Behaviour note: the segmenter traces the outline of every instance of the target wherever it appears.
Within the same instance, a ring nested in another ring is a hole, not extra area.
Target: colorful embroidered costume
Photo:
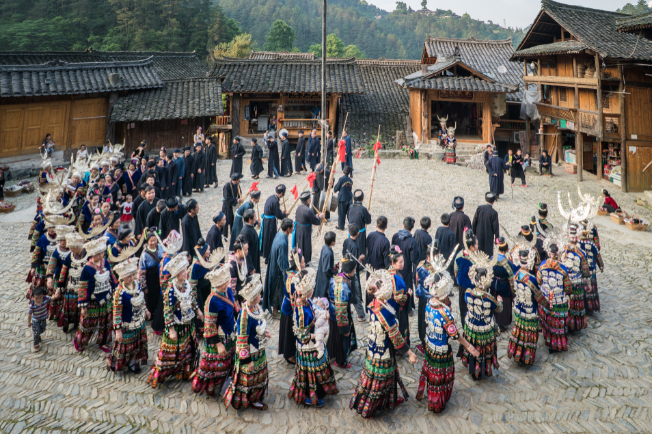
[[[68,255],[70,255],[70,251],[61,249],[58,245],[51,256],[46,269],[45,276],[46,280],[51,277],[54,290],[60,289],[59,281],[64,262]],[[63,296],[60,296],[56,299],[52,299],[49,305],[49,320],[56,321],[58,322],[62,309],[64,301]]]
[[[443,141],[445,148],[445,162],[448,164],[456,164],[456,141],[455,137],[448,135]]]
[[[604,264],[599,250],[596,244],[589,239],[581,239],[578,243],[580,247],[585,253],[590,274],[590,279],[588,283],[585,287],[585,307],[587,314],[596,311],[600,312],[600,303],[597,280],[597,269],[604,270]]]
[[[475,379],[481,379],[493,376],[493,369],[498,368],[495,321],[494,314],[502,311],[502,303],[497,301],[493,296],[477,288],[466,289],[465,298],[467,306],[466,320],[464,326],[464,336],[468,342],[477,348],[480,353],[478,359],[471,355],[465,347],[462,353],[462,361],[464,366],[468,366],[470,375]]]
[[[32,283],[27,294],[27,298],[31,300],[31,294],[33,289],[39,286],[45,286],[45,276],[48,264],[51,257],[59,244],[56,240],[56,236],[51,237],[46,231],[39,239],[32,254],[31,268],[34,272]],[[53,296],[53,293],[48,293],[47,296]]]
[[[508,357],[513,358],[517,362],[527,365],[533,365],[535,360],[537,344],[539,333],[539,321],[538,308],[539,304],[548,305],[539,287],[537,279],[526,270],[519,269],[516,274],[514,284],[514,303],[515,307],[514,316],[514,325],[508,348]]]
[[[294,310],[293,301],[296,289],[292,281],[297,272],[293,270],[287,270],[286,275],[284,289],[284,296],[281,307],[281,315],[279,329],[279,344],[278,353],[288,360],[296,355],[296,338],[293,329],[293,314]]]
[[[62,294],[63,302],[61,312],[58,321],[58,326],[63,327],[64,332],[74,329],[79,325],[78,293],[80,281],[80,277],[85,264],[84,261],[85,255],[83,250],[79,258],[74,253],[70,253],[64,260],[57,284]]]
[[[343,272],[330,280],[328,297],[330,302],[329,309],[329,335],[327,347],[330,355],[336,359],[337,363],[341,366],[346,366],[349,354],[357,349],[357,340],[355,328],[350,307],[352,295],[351,288],[351,281]]]
[[[406,354],[409,348],[399,330],[395,310],[376,298],[370,306],[370,323],[368,327],[368,345],[364,367],[361,373],[355,393],[350,402],[350,407],[366,418],[371,418],[376,411],[392,410],[399,404],[407,400],[409,396],[399,375],[396,356]],[[398,397],[400,387],[403,397]]]
[[[568,328],[567,328],[569,304],[569,296],[572,292],[571,283],[565,266],[555,259],[547,259],[541,264],[537,273],[537,281],[542,294],[548,301],[548,307],[539,306],[539,312],[540,322],[545,342],[551,352],[562,351],[567,351],[568,347]]]
[[[572,292],[570,296],[570,300],[568,322],[568,328],[569,332],[579,331],[587,327],[585,304],[585,289],[590,278],[590,274],[586,255],[578,245],[569,244],[565,248],[561,255],[561,259],[567,270],[571,282]]]
[[[107,370],[118,371],[126,369],[134,361],[134,370],[138,371],[142,365],[146,365],[148,357],[147,344],[147,334],[145,325],[146,309],[145,296],[138,281],[134,281],[131,289],[120,283],[113,296],[113,329],[122,331],[122,340],[115,342],[111,354],[108,358]]]

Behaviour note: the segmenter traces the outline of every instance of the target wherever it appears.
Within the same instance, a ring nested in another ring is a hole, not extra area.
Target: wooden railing
[[[232,123],[232,117],[230,116],[217,116],[216,119],[216,125],[219,126],[224,126],[231,125]]]
[[[278,122],[283,126],[278,129],[285,128],[289,130],[292,129],[304,129],[309,130],[313,128],[313,127],[318,129],[320,128],[318,119],[282,119]]]
[[[575,114],[573,109],[541,103],[536,103],[540,115],[544,116],[548,116],[559,119],[564,119],[568,121],[575,122]]]
[[[581,87],[597,87],[598,83],[598,78],[579,78],[569,77],[547,76],[523,76],[525,83],[531,84],[544,84],[556,86],[563,85],[572,86],[577,85]]]
[[[603,113],[603,130],[605,139],[617,139],[621,138],[621,119],[619,114],[611,114]]]
[[[579,126],[580,132],[595,136],[600,136],[600,131],[602,127],[599,122],[599,116],[598,112],[589,111],[583,110],[578,110]]]
[[[525,121],[523,120],[516,120],[500,119],[499,122],[499,129],[510,130],[519,130],[517,131],[525,130]]]

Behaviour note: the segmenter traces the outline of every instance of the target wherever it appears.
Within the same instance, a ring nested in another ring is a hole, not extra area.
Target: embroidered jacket
[[[207,299],[204,311],[205,315],[204,324],[204,338],[211,341],[209,343],[214,344],[221,343],[226,345],[227,341],[233,341],[236,337],[236,320],[234,315],[235,309],[235,299],[231,288],[227,288],[226,293],[219,293],[212,288],[211,293]],[[229,302],[225,301],[225,297]]]
[[[392,358],[392,349],[401,354],[407,353],[409,348],[399,330],[396,313],[391,306],[381,304],[379,300],[375,299],[370,307],[370,324],[368,330],[368,339],[367,358],[384,360]]]
[[[301,351],[305,349],[312,348],[313,341],[312,343],[310,336],[314,331],[315,319],[314,309],[313,309],[311,300],[305,300],[299,297],[295,300],[294,315],[294,322],[293,329],[296,339],[297,345],[297,349]]]
[[[90,265],[93,262],[89,261],[84,267],[81,272],[78,294],[78,305],[80,308],[88,306],[89,302],[93,300],[102,305],[109,301],[112,293],[117,284],[111,272],[111,268],[108,260],[104,259],[104,263],[100,274],[94,266]]]
[[[35,248],[37,243],[41,236],[44,229],[44,225],[43,214],[40,209],[35,216],[31,225],[28,237],[28,240],[30,240],[30,252],[33,252]]]
[[[503,308],[502,302],[497,301],[493,296],[477,288],[467,289],[465,295],[465,300],[467,304],[466,327],[477,333],[485,333],[493,329],[495,324],[494,313],[501,313]]]
[[[113,325],[114,329],[131,330],[138,329],[144,324],[146,315],[146,308],[144,294],[138,282],[134,281],[132,289],[128,289],[121,284],[117,287],[113,297]]]
[[[514,303],[516,309],[520,317],[529,320],[537,318],[538,314],[538,304],[543,304],[545,308],[548,304],[547,300],[540,289],[536,278],[530,274],[528,270],[519,269],[516,275],[514,285],[515,292]]]
[[[292,283],[292,278],[296,275],[297,271],[291,270],[286,271],[286,276],[284,290],[284,296],[281,307],[281,311],[284,315],[288,316],[292,316],[293,314],[294,307],[292,303],[292,298],[295,294],[295,287]]]
[[[476,287],[471,281],[468,275],[470,268],[473,264],[469,254],[466,250],[461,250],[458,254],[455,259],[454,264],[455,262],[454,269],[455,279],[459,286],[465,289],[471,289]]]
[[[56,249],[58,244],[55,240],[56,238],[50,239],[46,231],[39,239],[37,243],[33,253],[32,258],[31,268],[37,268],[42,269],[42,273],[45,273],[45,269],[48,265],[50,258]]]
[[[349,313],[349,307],[351,296],[351,281],[343,272],[330,280],[329,291],[329,298],[330,302],[329,309],[330,319],[336,322],[340,333],[344,335],[350,332]]]
[[[247,308],[243,308],[240,312],[237,323],[236,353],[241,366],[251,362],[251,357],[259,352],[263,347],[264,328],[266,324],[261,315],[261,319],[255,319]],[[258,311],[253,314],[258,315]]]
[[[187,279],[184,283],[184,293],[178,290],[175,281],[170,281],[168,286],[164,294],[164,314],[165,324],[167,328],[177,325],[184,325],[188,324],[194,319],[197,306],[196,295],[193,291]]]
[[[407,288],[402,278],[396,271],[393,267],[389,267],[388,271],[393,277],[393,294],[392,298],[387,302],[395,309],[399,309],[403,307],[407,301],[408,297],[407,292]]]
[[[591,238],[593,242],[599,251],[601,250],[600,240],[597,228],[594,225],[591,230]]]
[[[415,293],[420,298],[427,300],[431,299],[431,295],[427,289],[423,285],[428,276],[434,272],[434,270],[431,264],[425,260],[420,262],[417,268],[417,272],[416,277],[417,281],[417,285]]]
[[[568,303],[568,295],[572,293],[572,288],[570,279],[566,268],[562,263],[555,259],[547,259],[541,264],[537,273],[537,281],[544,297],[548,299],[550,306]]]
[[[428,302],[425,312],[427,344],[429,350],[435,353],[442,354],[448,353],[449,349],[449,339],[459,340],[459,334],[455,324],[455,320],[449,307],[433,302]]]
[[[238,295],[245,283],[247,278],[246,257],[242,259],[238,259],[235,254],[231,254],[229,259],[230,271],[231,280],[230,281],[229,287],[233,289],[235,295]],[[244,267],[244,278],[240,281],[239,267]]]
[[[205,280],[205,276],[207,275],[210,270],[204,267],[197,261],[192,264],[189,280],[190,285],[195,295],[197,298],[197,286],[201,280]],[[211,283],[203,282],[209,285]]]
[[[165,268],[170,261],[173,257],[164,252],[163,257],[159,265],[159,277],[161,290],[161,294],[163,294],[167,288],[170,278],[170,273]]]
[[[45,272],[46,277],[52,277],[54,283],[58,282],[63,263],[68,255],[70,254],[70,251],[63,251],[60,247],[56,247],[47,265],[46,274]]]
[[[541,262],[541,257],[539,254],[538,250],[535,249],[535,256],[531,271],[536,271],[538,268]],[[514,257],[514,252],[518,252],[518,246],[514,246],[510,251],[509,255],[509,259]],[[515,265],[514,264],[514,268],[520,268]]]
[[[597,268],[599,267],[601,271],[604,269],[604,265],[599,249],[593,241],[587,240],[580,240],[578,244],[580,245],[581,249],[585,252],[588,266],[591,276],[595,276],[597,273]]]
[[[494,289],[496,295],[500,295],[502,297],[512,297],[514,290],[513,283],[514,285],[514,273],[517,268],[515,265],[502,254],[498,254],[497,263],[493,268],[494,272],[494,278],[492,282],[492,289]]]
[[[572,283],[576,283],[580,282],[582,278],[590,277],[590,273],[585,253],[582,250],[578,245],[569,244],[565,248],[561,256],[563,264],[565,265]]]
[[[61,270],[57,282],[57,286],[72,291],[77,291],[79,287],[80,277],[85,264],[80,260],[78,261],[74,260],[74,255],[71,251],[63,261]],[[80,258],[80,259],[85,256],[85,252],[83,249]]]

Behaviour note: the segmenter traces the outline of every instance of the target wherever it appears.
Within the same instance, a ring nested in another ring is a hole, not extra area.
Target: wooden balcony
[[[599,121],[599,113],[597,112],[581,110],[577,110],[579,121],[579,128],[580,132],[588,134],[597,137],[601,136],[601,130],[602,126]]]
[[[576,118],[574,109],[546,104],[544,103],[536,103],[540,115],[558,119],[563,119],[571,122],[575,122]]]
[[[232,116],[228,116],[224,115],[226,116],[216,116],[216,128],[219,129],[224,130],[228,130],[232,129]]]
[[[293,130],[297,130],[302,129],[306,134],[313,128],[317,128],[318,132],[320,132],[320,128],[319,119],[280,119],[278,122],[280,123],[279,130],[283,128],[287,129],[288,131]]]
[[[524,131],[526,128],[524,120],[519,120],[499,119],[499,126],[496,128],[499,129],[505,130]]]
[[[560,86],[573,86],[577,85],[579,87],[597,89],[598,85],[598,78],[579,78],[569,77],[547,76],[524,76],[523,78],[526,84],[530,84]]]

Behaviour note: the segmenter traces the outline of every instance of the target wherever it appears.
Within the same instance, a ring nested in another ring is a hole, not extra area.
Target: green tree
[[[421,3],[422,9],[427,9],[427,0],[422,0]]]
[[[350,57],[354,57],[358,59],[362,59],[366,58],[365,56],[356,45],[349,45],[344,48],[343,53],[343,57],[349,58]]]
[[[294,29],[283,21],[279,19],[274,22],[271,27],[268,35],[266,39],[265,49],[269,51],[279,51],[284,50],[291,51],[296,39],[296,34]]]
[[[321,58],[322,54],[322,45],[320,44],[314,44],[309,47],[308,52],[313,52],[316,58]]]
[[[248,33],[243,33],[238,35],[231,41],[227,43],[221,43],[216,46],[214,52],[214,56],[217,58],[227,57],[236,58],[248,58],[254,48],[254,44],[252,42],[252,35]]]
[[[334,58],[343,57],[344,53],[344,44],[340,38],[336,34],[332,33],[327,36],[326,47],[327,52],[326,53],[327,57],[332,57]]]
[[[404,2],[400,1],[396,1],[396,11],[400,13],[404,13],[407,12],[407,4]]]
[[[634,15],[640,14],[648,12],[652,10],[648,5],[648,3],[644,0],[638,0],[638,4],[634,5],[630,3],[625,4],[621,9],[617,9],[616,11],[619,12]]]

